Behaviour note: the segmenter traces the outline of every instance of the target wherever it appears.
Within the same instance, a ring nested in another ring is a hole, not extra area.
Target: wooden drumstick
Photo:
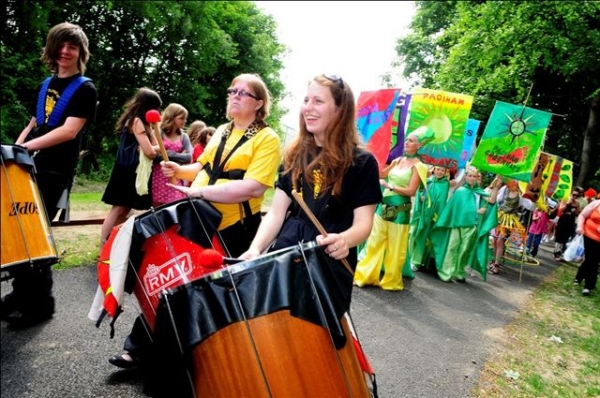
[[[147,123],[151,124],[153,127],[156,139],[158,143],[162,157],[165,162],[169,160],[162,138],[158,125],[161,119],[160,113],[156,110],[149,110],[145,115]],[[176,184],[178,180],[174,177],[170,177],[170,184]]]
[[[327,237],[328,235],[326,231],[322,225],[318,220],[305,202],[296,190],[292,190],[292,195],[317,229],[324,237]],[[352,275],[354,275],[354,272],[351,267],[346,258],[340,260],[342,263],[350,273]]]

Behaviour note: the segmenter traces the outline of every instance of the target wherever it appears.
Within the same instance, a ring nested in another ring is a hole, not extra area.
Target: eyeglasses
[[[244,90],[244,89],[231,88],[227,90],[227,94],[230,96],[235,96],[239,94],[242,97],[250,97],[256,100],[259,100],[259,98],[253,94],[249,92]]]
[[[334,83],[340,83],[340,85],[343,89],[344,88],[344,84],[343,80],[341,76],[337,74],[323,74],[322,76]]]

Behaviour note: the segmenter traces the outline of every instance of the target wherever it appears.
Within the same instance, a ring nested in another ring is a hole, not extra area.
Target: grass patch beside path
[[[556,269],[552,275],[542,282],[529,302],[505,330],[506,338],[495,353],[486,362],[478,385],[473,395],[477,397],[566,397],[600,397],[600,294],[597,289],[591,296],[585,297],[581,294],[582,287],[574,285],[573,281],[577,268],[573,264],[566,263]]]
[[[100,247],[100,225],[83,225],[81,226],[61,226],[52,228],[60,260],[61,261],[52,268],[57,270],[80,266],[91,266],[96,264]],[[87,218],[86,214],[94,214],[94,218],[102,217],[109,213],[110,207],[101,201],[106,184],[78,178],[73,185],[70,197],[70,216],[72,220]]]
[[[97,263],[100,247],[100,225],[85,225],[81,226],[62,226],[53,228],[53,232],[60,258],[60,263],[54,266],[53,269],[63,269],[80,266],[91,266]],[[101,201],[106,184],[78,178],[75,182],[70,195],[71,210],[71,220],[86,218],[86,214],[94,214],[93,218],[103,217],[110,211],[110,207]],[[273,195],[273,189],[266,191],[263,209],[268,209]]]

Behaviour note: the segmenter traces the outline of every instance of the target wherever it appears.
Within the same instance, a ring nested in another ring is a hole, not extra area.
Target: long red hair
[[[336,106],[339,111],[324,133],[324,142],[322,148],[317,147],[313,134],[308,131],[302,114],[300,114],[300,128],[297,137],[284,152],[284,174],[291,174],[292,181],[297,182],[302,174],[304,179],[314,185],[313,176],[315,170],[319,170],[322,178],[320,194],[330,191],[334,193],[341,192],[343,177],[353,162],[355,149],[361,144],[356,125],[355,114],[355,102],[353,93],[348,84],[340,79],[333,81],[321,75],[314,78],[309,84],[315,82],[323,86],[329,87]]]

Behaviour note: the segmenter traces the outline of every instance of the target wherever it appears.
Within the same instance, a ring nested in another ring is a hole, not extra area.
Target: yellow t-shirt
[[[226,171],[239,169],[246,170],[244,179],[251,179],[269,187],[273,187],[281,160],[281,151],[279,138],[273,129],[267,127],[258,132],[255,136],[239,147],[227,161],[223,170]],[[226,228],[240,221],[244,216],[242,203],[228,204],[211,202],[224,216],[218,230]],[[208,161],[214,169],[213,162],[226,124],[219,127],[198,160],[204,166]],[[243,130],[234,129],[227,141],[221,159],[225,159],[227,155],[243,135]],[[208,173],[203,169],[192,183],[191,187],[203,187],[208,185],[209,179]],[[253,214],[260,212],[264,196],[257,198],[250,198],[249,203]],[[219,179],[214,183],[216,185],[232,181],[227,179]]]

